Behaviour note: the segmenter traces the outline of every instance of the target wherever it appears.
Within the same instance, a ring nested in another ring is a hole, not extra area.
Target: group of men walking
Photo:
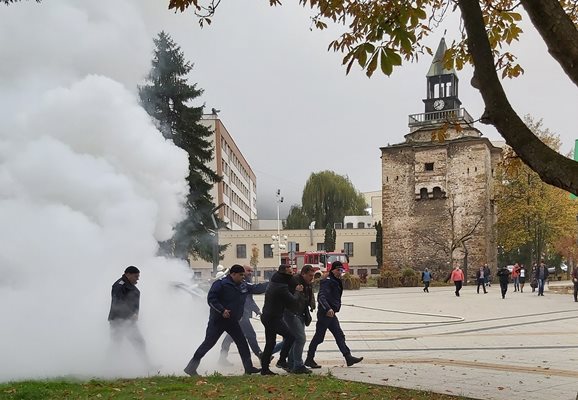
[[[363,359],[352,355],[345,342],[345,336],[341,328],[336,313],[340,311],[343,286],[340,278],[344,270],[342,264],[338,261],[333,263],[327,277],[321,280],[318,299],[316,331],[309,346],[306,359],[302,360],[306,340],[305,329],[312,321],[311,313],[316,307],[312,286],[315,270],[311,265],[305,265],[297,276],[294,276],[292,266],[281,265],[268,283],[254,285],[245,278],[245,268],[237,264],[231,267],[227,276],[214,282],[208,294],[208,303],[211,309],[205,338],[184,370],[189,376],[197,375],[197,370],[203,357],[217,342],[224,332],[228,333],[238,348],[246,374],[260,373],[264,375],[277,375],[269,368],[278,335],[283,338],[276,366],[292,373],[301,374],[311,374],[310,368],[320,368],[314,359],[317,348],[324,340],[327,329],[332,333],[349,367]],[[265,332],[265,347],[261,353],[249,321],[253,312],[259,313]],[[253,305],[251,295],[265,293],[264,305],[261,313]],[[256,368],[252,363],[247,339],[251,343],[253,351],[259,356],[261,368]],[[253,311],[246,313],[246,303]]]

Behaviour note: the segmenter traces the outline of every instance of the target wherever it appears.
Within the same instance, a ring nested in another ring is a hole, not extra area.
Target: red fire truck
[[[281,263],[289,265],[293,265],[296,271],[300,271],[303,266],[307,264],[312,265],[316,270],[316,277],[320,276],[324,273],[329,271],[333,262],[338,261],[342,262],[345,272],[349,272],[349,257],[343,252],[308,251],[303,252],[281,253]]]

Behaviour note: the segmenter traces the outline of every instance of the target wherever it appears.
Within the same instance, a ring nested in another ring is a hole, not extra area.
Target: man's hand
[[[335,312],[333,310],[329,310],[326,314],[326,316],[331,317],[329,318],[333,318],[335,316]]]
[[[300,284],[296,286],[295,290],[299,292],[303,292],[304,288],[302,287],[304,286]]]
[[[230,310],[226,309],[225,309],[222,314],[223,318],[227,319],[230,318],[231,312]]]

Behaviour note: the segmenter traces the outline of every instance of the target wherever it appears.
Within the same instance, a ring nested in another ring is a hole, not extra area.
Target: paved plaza
[[[330,332],[319,349],[315,360],[324,367],[321,371],[345,379],[466,396],[481,399],[537,399],[576,400],[578,391],[578,303],[574,302],[571,294],[556,294],[546,289],[545,297],[538,297],[527,284],[524,293],[513,293],[511,284],[505,300],[501,299],[499,284],[488,288],[488,294],[476,294],[476,286],[464,287],[460,298],[454,295],[452,287],[430,288],[430,294],[423,293],[421,288],[378,289],[372,288],[344,292],[342,309],[339,316],[353,355],[364,357],[364,362],[347,369]],[[263,341],[263,330],[258,321],[253,320],[259,338]],[[313,335],[314,322],[307,330],[308,341]],[[256,296],[257,302],[262,301],[262,296]]]

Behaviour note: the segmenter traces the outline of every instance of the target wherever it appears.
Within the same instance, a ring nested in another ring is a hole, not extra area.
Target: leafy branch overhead
[[[462,23],[444,57],[445,66],[460,69],[468,63],[474,66],[472,85],[480,91],[485,105],[485,110],[479,121],[494,126],[521,159],[547,183],[578,194],[578,163],[556,152],[541,141],[524,123],[510,104],[499,78],[517,78],[525,72],[515,56],[508,46],[522,38],[521,19],[522,7],[546,44],[549,53],[559,64],[574,84],[578,86],[578,0],[415,0],[410,2],[405,0],[298,0],[300,5],[312,10],[312,25],[318,29],[326,29],[331,23],[343,26],[346,30],[329,44],[329,49],[344,53],[343,63],[348,74],[356,64],[370,77],[378,70],[388,76],[405,61],[415,62],[424,54],[432,55],[431,49],[424,44],[424,39],[433,33],[449,13],[460,11]],[[193,6],[200,23],[213,16],[221,0],[169,0],[169,7],[181,11]],[[268,0],[272,6],[281,5],[280,0]]]

